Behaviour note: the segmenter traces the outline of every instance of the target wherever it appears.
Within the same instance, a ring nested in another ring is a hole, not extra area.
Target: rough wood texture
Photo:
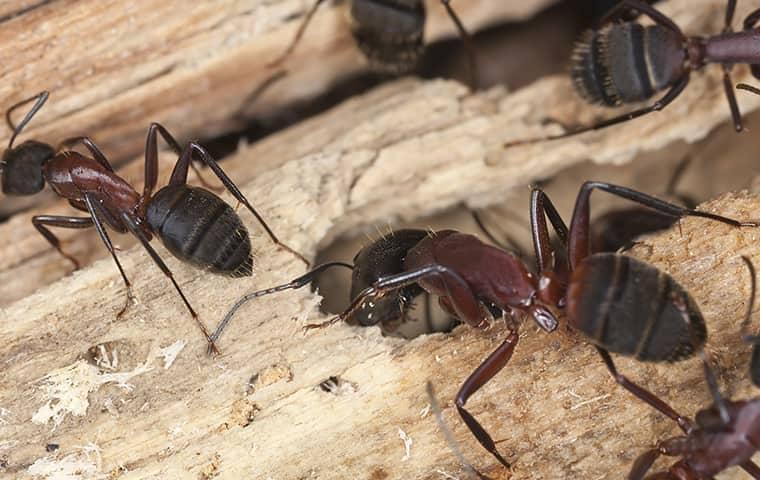
[[[177,297],[143,252],[133,248],[121,255],[127,272],[132,272],[139,301],[121,322],[113,321],[125,293],[110,261],[106,259],[5,308],[0,323],[1,384],[0,454],[10,476],[19,476],[67,469],[80,472],[74,478],[229,478],[441,478],[441,471],[456,475],[459,470],[428,411],[423,383],[432,379],[446,404],[445,415],[471,460],[497,478],[508,478],[471,440],[449,403],[462,380],[504,336],[500,326],[482,334],[464,329],[407,343],[379,337],[377,331],[340,325],[303,335],[303,322],[325,319],[315,313],[315,295],[302,291],[274,296],[243,309],[222,340],[224,356],[211,360],[204,355],[204,344]],[[512,478],[619,478],[637,453],[660,437],[676,432],[674,426],[615,387],[595,353],[563,329],[547,338],[528,323],[511,367],[472,401],[472,411],[487,424],[515,465]],[[638,250],[640,256],[669,271],[693,293],[706,315],[711,334],[710,346],[724,368],[720,378],[740,395],[747,395],[747,350],[739,345],[737,328],[748,290],[747,274],[737,256],[744,253],[760,263],[757,229],[734,229],[702,220],[683,220],[681,236],[676,228]],[[244,190],[272,192],[263,205],[296,247],[309,251],[330,228],[347,227],[353,203],[347,194],[360,155],[312,155],[261,175]],[[291,278],[301,271],[300,264],[257,237],[258,267],[254,281],[214,277],[171,263],[207,324],[216,321],[239,292]],[[708,400],[695,362],[667,367],[642,366],[620,361],[622,368],[688,413]],[[702,208],[741,218],[752,217],[760,208],[760,197],[735,193]],[[317,385],[334,374],[349,383],[336,395],[323,392]],[[163,367],[177,341],[187,343],[167,370]],[[62,446],[54,454],[43,451],[48,442]],[[401,432],[413,441],[407,457]],[[100,366],[90,364],[94,352]]]
[[[0,321],[0,473],[12,478],[68,471],[76,478],[412,478],[440,478],[460,471],[426,408],[425,380],[435,381],[441,401],[450,402],[463,379],[504,336],[501,326],[481,334],[464,329],[410,342],[381,338],[376,331],[337,326],[303,336],[303,323],[324,319],[315,312],[316,297],[306,292],[289,292],[244,308],[223,339],[224,356],[213,360],[205,357],[203,342],[174,291],[139,247],[119,253],[140,301],[118,322],[113,318],[123,302],[123,285],[110,258],[56,282],[69,269],[33,230],[25,213],[0,227],[0,282],[5,301]],[[704,74],[695,76],[687,92],[665,111],[621,127],[561,142],[503,151],[503,141],[537,133],[545,116],[589,122],[591,114],[573,95],[567,78],[548,78],[510,96],[499,89],[472,95],[455,82],[395,82],[241,151],[223,165],[283,239],[308,255],[336,236],[395,218],[413,218],[463,201],[489,203],[530,182],[588,158],[601,163],[619,163],[677,140],[695,141],[729,117],[716,68]],[[472,411],[487,425],[515,464],[513,478],[619,478],[639,452],[676,428],[616,388],[591,348],[576,344],[573,333],[562,331],[547,338],[527,324],[512,366],[472,401]],[[721,379],[741,396],[751,393],[746,380],[747,350],[739,345],[736,328],[747,293],[747,276],[737,255],[747,254],[760,264],[756,230],[734,230],[700,220],[687,220],[676,230],[648,243],[638,254],[671,272],[692,292],[705,313],[711,333],[710,347],[722,365]],[[257,267],[254,279],[232,280],[195,271],[170,258],[168,263],[208,325],[216,322],[239,293],[292,278],[302,270],[300,264],[256,235]],[[708,399],[694,362],[663,368],[621,362],[621,367],[690,414]],[[690,32],[719,30],[723,1],[669,2],[662,7]],[[509,476],[480,451],[447,402],[445,416],[472,462],[500,479]],[[738,217],[757,217],[759,198],[738,193],[702,207]],[[105,252],[95,237],[76,235],[66,246],[89,263]],[[315,386],[333,374],[349,382],[341,395],[326,394]],[[760,105],[754,96],[740,95],[740,104],[746,113]],[[413,440],[407,460],[399,430]],[[126,170],[128,178],[141,179],[141,165]],[[163,367],[182,344],[187,343],[167,370]],[[58,452],[44,452],[47,443],[61,444]],[[44,209],[47,214],[65,210],[58,205]],[[737,69],[736,81],[746,79],[745,69]]]
[[[149,1],[64,0],[52,2],[5,2],[0,8],[0,14],[4,19],[0,33],[0,53],[3,81],[0,87],[0,109],[44,89],[51,90],[51,100],[27,131],[29,135],[55,143],[70,136],[86,134],[96,138],[114,160],[121,161],[141,152],[144,132],[151,120],[167,123],[180,138],[211,137],[239,127],[243,116],[274,110],[293,102],[317,96],[342,78],[367,71],[366,63],[351,39],[342,8],[325,4],[314,18],[305,39],[285,66],[290,74],[253,105],[243,105],[244,99],[273,73],[267,64],[278,57],[291,38],[313,0],[240,0],[223,2]],[[468,27],[475,31],[502,21],[525,19],[556,0],[535,0],[523,2],[493,2],[485,0],[462,0],[455,5]],[[437,0],[428,0],[427,42],[455,35],[454,27]],[[0,144],[6,144],[10,134],[4,130]]]

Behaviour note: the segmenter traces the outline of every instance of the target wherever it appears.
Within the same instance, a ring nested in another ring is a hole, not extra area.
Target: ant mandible
[[[633,21],[618,23],[587,32],[582,38],[575,49],[571,71],[574,85],[579,95],[589,103],[614,106],[646,100],[667,87],[667,92],[651,105],[622,114],[590,126],[555,135],[507,142],[505,147],[564,138],[614,125],[663,109],[679,96],[688,84],[691,72],[702,68],[709,63],[721,63],[723,70],[723,84],[736,132],[743,130],[741,118],[730,76],[731,65],[738,63],[749,64],[753,76],[760,79],[760,56],[756,47],[760,33],[755,27],[760,19],[760,9],[753,11],[744,19],[742,32],[734,32],[731,26],[737,0],[727,0],[724,28],[720,34],[706,37],[696,36],[686,37],[672,19],[642,0],[622,0],[603,18],[602,25],[609,23],[627,10],[634,10],[644,14],[654,21],[655,25],[645,26]]]
[[[671,438],[658,443],[657,447],[646,451],[637,458],[628,476],[628,480],[642,480],[660,455],[683,457],[677,462],[666,472],[659,472],[645,477],[650,480],[697,480],[708,479],[732,466],[741,465],[754,479],[760,479],[760,469],[750,460],[760,445],[760,397],[737,401],[723,398],[719,390],[717,381],[710,365],[702,353],[706,382],[715,403],[709,408],[698,411],[695,418],[696,426],[689,421],[685,429],[685,435]],[[742,339],[754,345],[751,369],[753,383],[757,386],[760,367],[756,359],[760,337],[747,335],[745,330],[751,316],[756,289],[755,269],[748,257],[742,257],[751,274],[750,298],[745,318],[742,324]],[[682,417],[668,406],[674,416]]]
[[[14,131],[3,157],[3,187],[7,194],[32,194],[41,190],[46,180],[56,193],[67,200],[74,208],[88,213],[87,217],[40,215],[32,217],[32,223],[42,236],[62,255],[79,268],[77,260],[64,252],[58,239],[48,228],[55,227],[80,229],[94,227],[114,260],[127,289],[127,301],[116,317],[124,313],[132,298],[131,285],[119,261],[105,226],[119,233],[130,233],[137,238],[164,274],[169,278],[213,350],[217,350],[206,329],[167,266],[149,243],[153,235],[157,236],[171,253],[181,260],[216,273],[235,277],[251,275],[253,262],[248,232],[234,209],[209,190],[187,186],[188,167],[196,160],[203,162],[216,174],[227,190],[255,216],[275,244],[293,254],[308,265],[308,261],[303,256],[280,241],[242,193],[205,149],[193,141],[183,149],[165,128],[157,123],[151,123],[146,139],[145,162],[145,181],[142,194],[138,194],[132,186],[116,174],[100,148],[89,137],[73,137],[62,142],[56,153],[49,145],[30,140],[13,148],[15,138],[48,98],[48,91],[12,106],[5,116]],[[154,193],[158,178],[158,134],[179,155],[168,184]],[[35,99],[35,104],[17,127],[10,120],[11,111]],[[91,153],[91,158],[69,148],[80,143]]]
[[[583,184],[577,197],[569,230],[547,195],[535,186],[531,194],[531,228],[538,269],[537,275],[530,273],[520,259],[510,252],[484,243],[474,236],[451,230],[417,233],[422,238],[404,253],[403,268],[397,273],[379,278],[356,296],[347,310],[325,323],[305,326],[311,328],[321,327],[371,309],[387,294],[415,285],[438,297],[443,309],[474,328],[486,328],[496,316],[504,315],[509,329],[506,339],[466,380],[456,396],[456,406],[465,423],[483,447],[505,466],[510,466],[497,450],[493,439],[465,407],[467,400],[507,365],[518,342],[519,318],[530,315],[541,329],[551,333],[558,327],[558,317],[564,313],[570,326],[586,335],[595,346],[616,382],[647,403],[667,415],[666,406],[656,397],[618,373],[609,352],[631,356],[643,361],[677,361],[688,357],[704,342],[706,335],[704,321],[694,300],[670,275],[634,258],[612,253],[591,254],[590,235],[590,194],[598,189],[675,217],[694,216],[710,219],[736,227],[759,225],[754,222],[742,222],[715,214],[681,207],[628,188],[607,183],[588,181]],[[307,284],[310,275],[327,268],[327,263],[289,283],[250,294],[236,304],[213,334],[215,339],[233,314],[246,300]],[[556,262],[549,236],[547,217],[567,253],[567,262]]]

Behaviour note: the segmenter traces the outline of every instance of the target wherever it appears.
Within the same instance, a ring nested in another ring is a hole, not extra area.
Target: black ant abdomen
[[[658,25],[644,27],[637,23],[614,24],[601,30],[587,31],[575,47],[570,74],[578,94],[590,103],[611,106],[616,106],[648,99],[657,92],[676,82],[683,74],[684,51],[681,40],[676,33]]]
[[[592,342],[608,351],[632,357],[642,361],[677,361],[691,357],[696,348],[701,348],[707,337],[704,319],[691,295],[668,274],[650,265],[631,257],[612,253],[600,253],[588,257],[573,273],[567,295],[567,317],[572,326],[584,332]],[[641,302],[646,298],[650,298],[650,302]]]
[[[424,3],[418,0],[392,0],[388,1],[368,0],[355,0],[350,3],[351,32],[359,48],[369,61],[371,69],[376,72],[396,75],[406,73],[414,69],[424,51],[423,34],[426,15]]]
[[[247,230],[233,208],[212,192],[199,187],[190,187],[186,185],[170,185],[159,190],[149,203],[146,213],[146,221],[168,250],[178,258],[196,266],[207,269],[214,273],[238,277],[251,275],[253,261],[251,251],[251,245]]]

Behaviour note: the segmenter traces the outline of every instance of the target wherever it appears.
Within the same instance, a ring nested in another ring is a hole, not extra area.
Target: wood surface
[[[478,333],[466,328],[407,341],[380,337],[379,331],[338,325],[303,335],[303,324],[327,319],[315,309],[320,297],[307,291],[287,292],[244,307],[221,340],[222,357],[207,358],[203,340],[173,289],[142,249],[119,237],[120,256],[139,300],[120,321],[114,316],[124,303],[124,288],[112,262],[94,234],[64,232],[65,246],[87,266],[74,273],[32,228],[28,217],[37,212],[56,214],[68,208],[59,203],[13,217],[0,227],[0,306],[0,476],[11,478],[274,478],[467,478],[430,416],[424,382],[431,379],[444,406],[444,417],[470,461],[493,478],[621,478],[637,455],[659,439],[676,433],[674,426],[615,386],[594,351],[564,326],[548,338],[526,323],[516,355],[507,370],[471,400],[471,410],[488,427],[515,468],[504,471],[477,445],[459,419],[451,402],[462,381],[505,336],[502,326]],[[589,159],[602,164],[621,163],[679,141],[696,142],[729,118],[717,67],[694,76],[688,90],[666,110],[629,124],[564,141],[503,150],[503,142],[560,128],[546,119],[568,124],[588,122],[605,111],[588,108],[574,96],[568,78],[549,77],[511,94],[500,88],[474,94],[455,82],[405,79],[388,84],[238,152],[224,161],[224,167],[286,243],[310,256],[337,237],[371,231],[375,225],[427,215],[459,203],[491,204],[519,191],[527,209],[527,184]],[[757,229],[733,229],[706,221],[687,219],[680,226],[636,249],[635,254],[674,275],[696,297],[710,328],[709,350],[719,362],[721,382],[739,397],[753,394],[746,377],[749,351],[740,344],[737,329],[748,294],[748,277],[737,255],[748,255],[760,263]],[[239,294],[291,279],[303,271],[302,265],[269,243],[247,212],[238,210],[251,231],[256,257],[254,278],[232,280],[191,269],[157,246],[207,325],[214,325]],[[620,367],[689,414],[708,401],[698,364],[692,361],[670,366],[639,365],[621,359]],[[719,31],[723,1],[665,2],[662,7],[688,32]],[[742,218],[758,217],[760,198],[750,193],[728,194],[700,208]],[[338,394],[324,392],[318,385],[332,375],[345,380]],[[739,104],[746,113],[757,109],[760,99],[740,93]],[[142,166],[137,160],[122,172],[140,186]],[[736,68],[735,81],[748,80],[745,68]],[[734,470],[724,478],[745,478]],[[402,436],[413,441],[407,452]],[[745,132],[736,142],[752,140]]]
[[[51,91],[51,99],[30,125],[24,138],[36,138],[55,144],[71,136],[88,135],[94,138],[118,164],[142,152],[146,128],[152,120],[167,124],[179,139],[212,138],[243,126],[247,117],[262,116],[323,93],[342,80],[367,72],[367,64],[351,39],[343,5],[324,4],[307,30],[303,41],[283,66],[289,74],[253,102],[245,100],[276,71],[268,66],[288,44],[313,0],[154,1],[150,0],[60,0],[35,2],[9,1],[0,5],[0,77],[0,105],[9,106],[42,90]],[[493,2],[485,0],[459,0],[456,8],[472,32],[504,21],[525,19],[556,0],[535,0],[519,2]],[[437,0],[427,0],[426,43],[456,35],[454,27]],[[1,212],[11,212],[28,202],[4,200]],[[0,144],[6,144],[11,132],[3,128]]]

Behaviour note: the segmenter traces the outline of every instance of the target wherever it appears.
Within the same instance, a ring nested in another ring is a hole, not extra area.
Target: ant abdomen
[[[6,150],[2,163],[2,187],[3,193],[13,195],[30,195],[40,192],[44,187],[45,182],[42,167],[46,162],[54,157],[55,151],[51,146],[44,143],[32,140],[28,140],[13,148]]]
[[[169,251],[180,259],[215,273],[236,277],[251,275],[253,259],[251,253],[251,245],[247,230],[233,208],[212,192],[198,187],[190,187],[186,185],[170,185],[159,190],[149,203],[146,214],[147,222]]]
[[[576,46],[572,58],[571,74],[576,89],[581,97],[591,103],[613,106],[644,100],[677,81],[683,76],[684,52],[682,41],[675,32],[659,26],[643,26],[636,23],[630,23],[614,24],[600,30],[587,31]]]
[[[424,50],[423,36],[426,14],[424,4],[421,0],[354,0],[350,5],[351,31],[360,49],[368,59],[373,70],[381,73],[401,74],[414,70]]]
[[[604,253],[590,256],[574,270],[567,296],[568,319],[574,327],[584,332],[592,342],[608,351],[632,357],[644,361],[676,361],[688,358],[705,343],[706,330],[703,318],[694,300],[670,275],[652,266],[628,256]]]

